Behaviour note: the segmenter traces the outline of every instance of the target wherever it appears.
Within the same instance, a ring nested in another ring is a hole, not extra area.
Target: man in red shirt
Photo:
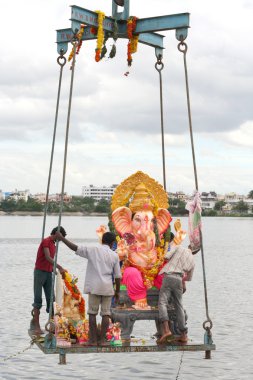
[[[54,258],[56,250],[55,241],[56,243],[56,233],[59,227],[55,227],[51,232],[50,236],[43,239],[40,244],[38,249],[34,272],[34,298],[32,314],[33,316],[32,322],[31,324],[33,329],[36,334],[41,334],[42,332],[40,327],[39,318],[40,310],[42,306],[42,289],[44,290],[47,306],[46,310],[49,314],[50,301],[52,284],[52,274],[54,263]],[[56,267],[60,272],[61,274],[66,271],[57,263]],[[64,228],[60,226],[60,231],[63,236],[66,236],[66,232]]]

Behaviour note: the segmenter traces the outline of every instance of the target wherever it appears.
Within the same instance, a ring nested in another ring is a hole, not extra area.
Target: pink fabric
[[[129,298],[133,301],[139,300],[147,297],[147,292],[146,288],[143,283],[143,280],[141,274],[139,270],[133,267],[126,267],[124,271],[122,282],[122,284],[126,285]]]
[[[199,249],[201,244],[201,239],[200,234],[202,226],[201,219],[201,210],[202,212],[200,193],[196,191],[195,191],[193,199],[190,201],[188,201],[185,208],[189,211],[188,226],[188,231],[191,248],[192,250]]]

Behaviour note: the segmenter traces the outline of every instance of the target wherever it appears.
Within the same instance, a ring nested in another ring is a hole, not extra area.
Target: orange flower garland
[[[129,40],[127,47],[127,58],[128,66],[131,66],[132,62],[132,54],[136,52],[137,51],[138,41],[139,36],[137,35],[133,35],[133,33],[135,30],[136,29],[137,17],[133,16],[134,17],[130,17],[127,21],[127,33]]]
[[[73,298],[79,301],[79,309],[80,313],[83,317],[84,319],[85,315],[85,303],[84,299],[81,294],[77,286],[76,285],[77,279],[73,278],[72,277],[68,272],[65,272],[64,281],[64,283],[67,289],[70,293]]]
[[[82,37],[84,32],[84,28],[85,26],[86,25],[82,24],[80,25],[80,29],[78,33],[77,34],[78,42],[79,40],[76,52],[76,54],[79,54],[80,48],[81,50],[82,42]]]
[[[76,49],[76,54],[79,54],[80,49],[82,45],[82,37],[84,32],[84,28],[85,26],[86,25],[82,24],[81,23],[79,31],[77,32],[76,36],[78,40],[77,48]],[[75,46],[73,46],[68,58],[68,61],[71,61],[73,59]]]

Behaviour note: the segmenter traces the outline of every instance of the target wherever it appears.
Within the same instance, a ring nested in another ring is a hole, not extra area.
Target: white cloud
[[[242,124],[238,130],[232,131],[227,134],[227,140],[231,143],[235,145],[238,145],[242,147],[246,147],[253,148],[253,119],[252,121],[248,121]]]

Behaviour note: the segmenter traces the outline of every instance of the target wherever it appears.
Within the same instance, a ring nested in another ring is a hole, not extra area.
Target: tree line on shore
[[[111,212],[110,205],[110,201],[103,199],[96,201],[92,197],[73,196],[70,202],[66,203],[63,203],[63,207],[62,211],[65,213],[71,213],[80,212],[85,214],[98,213],[103,213],[107,214]],[[27,201],[23,200],[14,201],[16,200],[9,198],[0,202],[0,210],[7,213],[18,212],[43,212],[46,205],[29,196]],[[169,210],[172,215],[188,215],[188,211],[185,209],[186,203],[183,201],[178,199],[170,200],[170,205]],[[251,214],[248,213],[249,207],[245,202],[241,201],[234,206],[231,215],[244,215],[251,216],[253,210],[251,210]],[[213,210],[203,210],[202,215],[205,216],[214,216],[223,215],[222,207],[225,205],[225,201],[217,201]],[[47,206],[47,213],[59,213],[61,206],[59,202],[49,202]]]

